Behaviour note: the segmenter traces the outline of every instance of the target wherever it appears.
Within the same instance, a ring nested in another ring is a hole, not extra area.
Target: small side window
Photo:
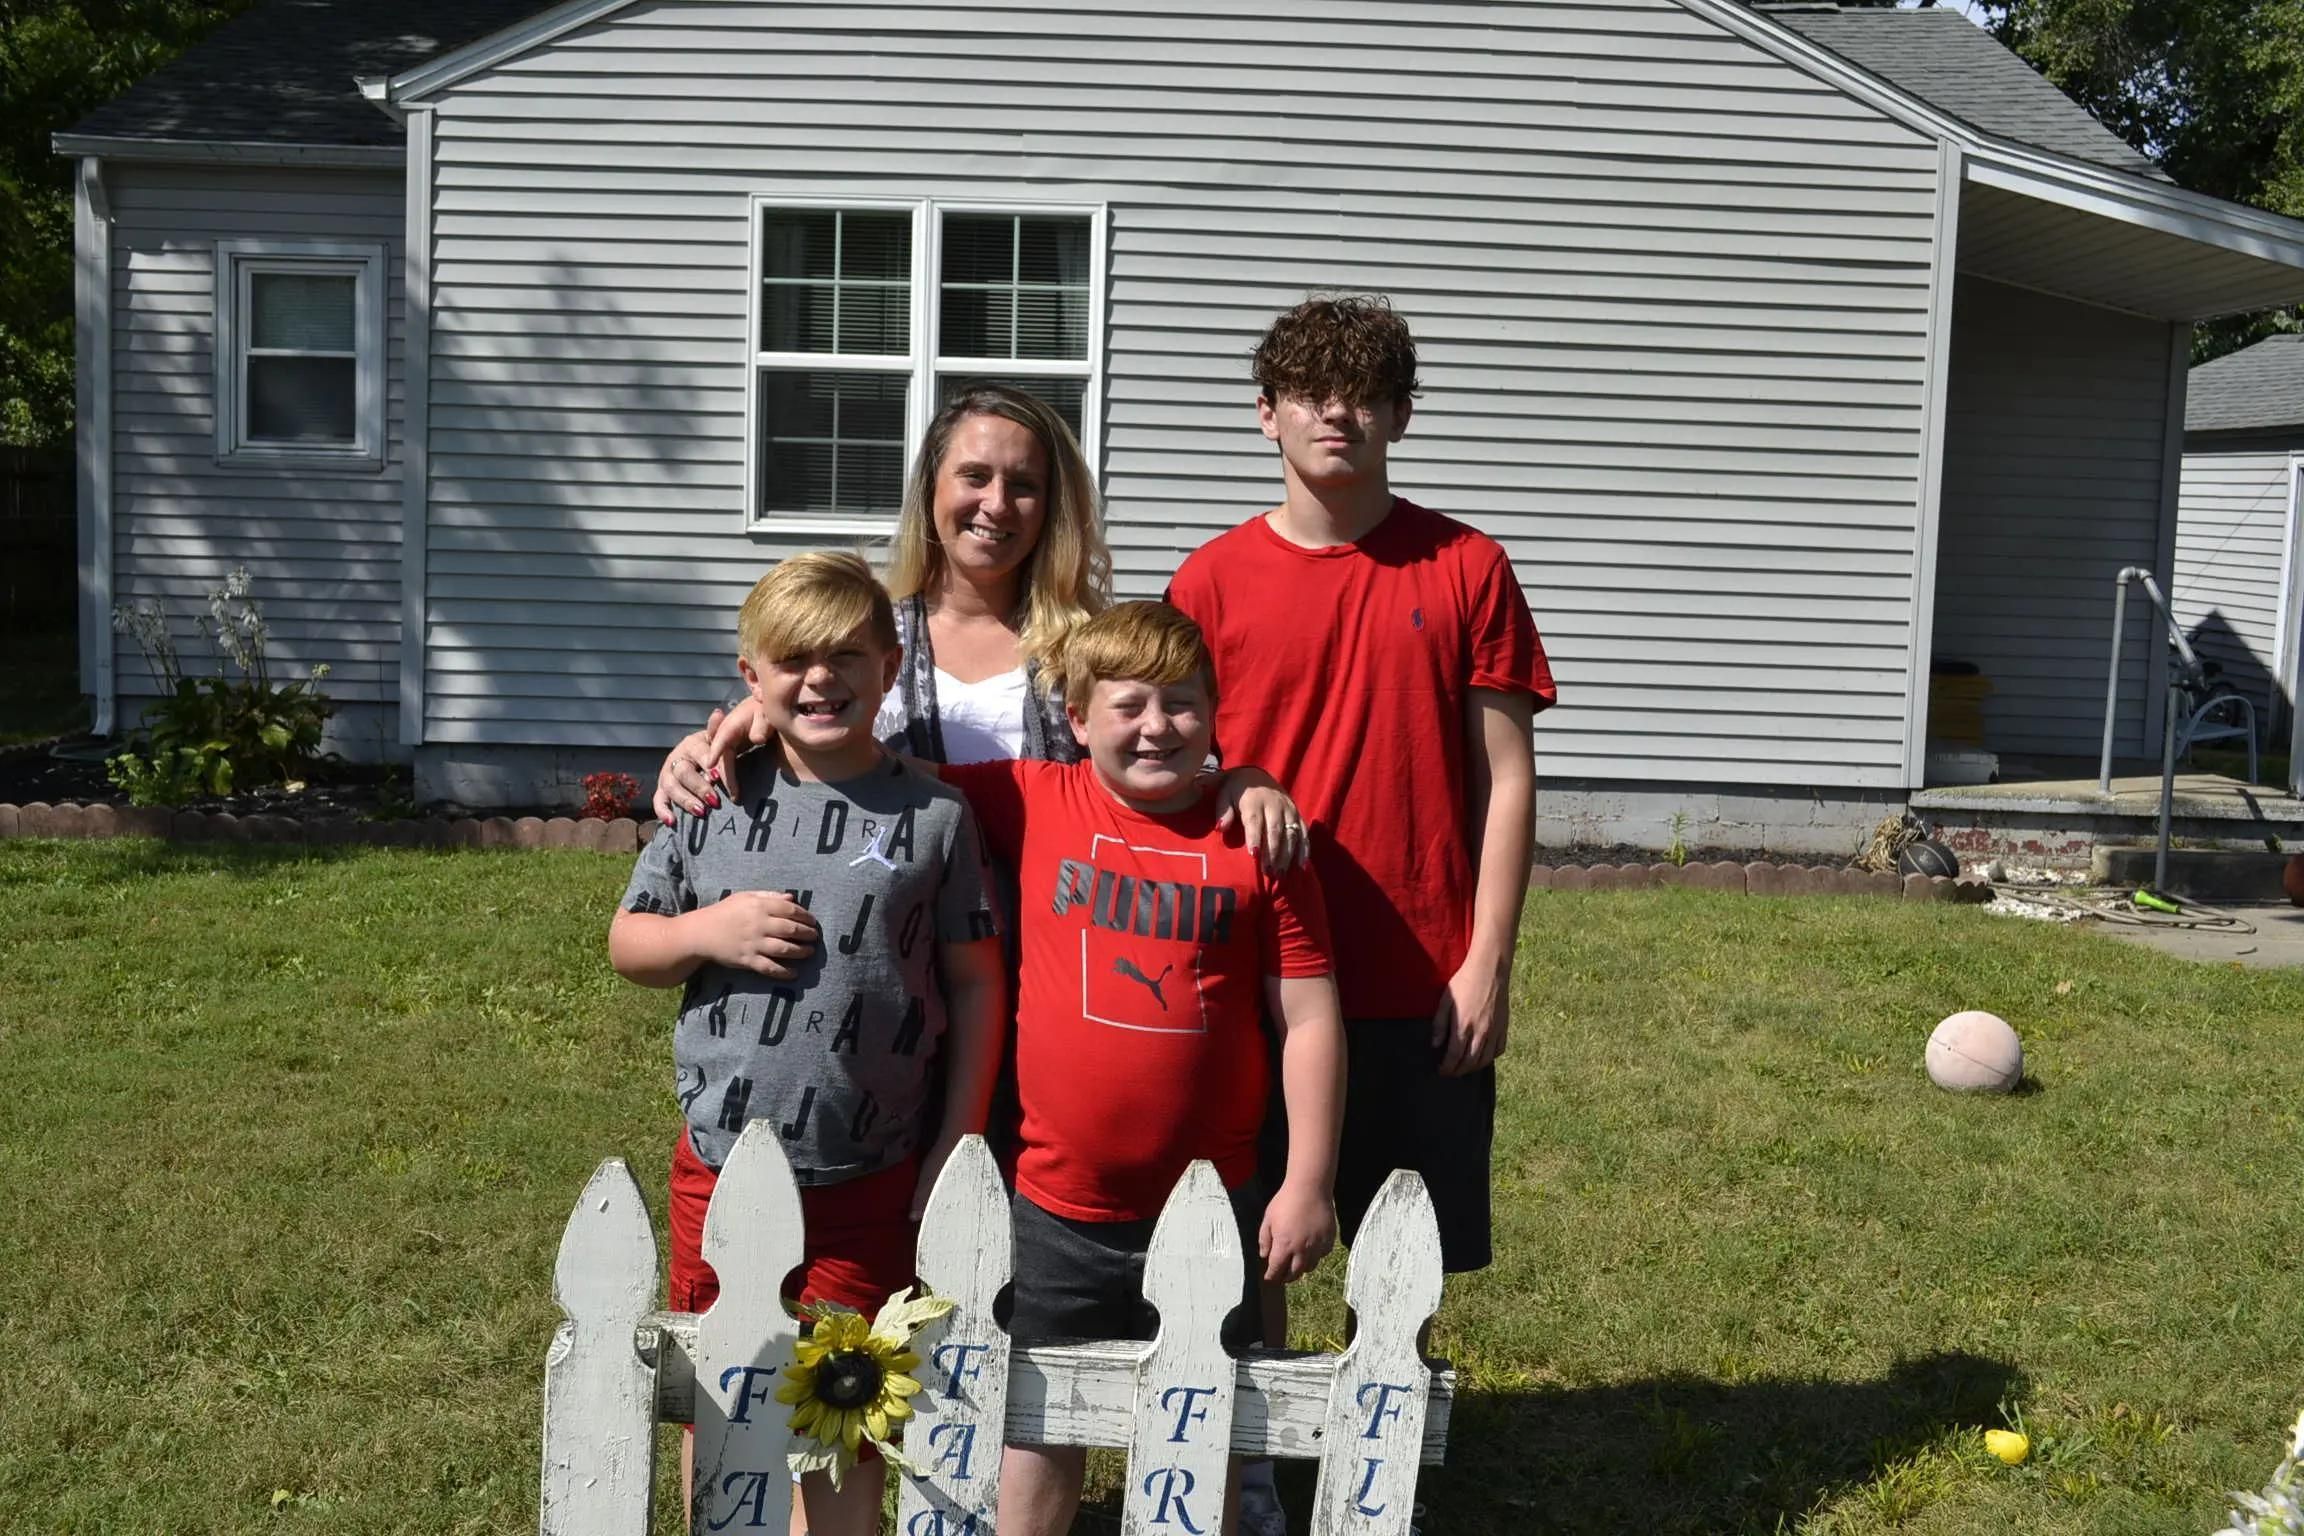
[[[218,244],[216,278],[216,416],[218,457],[228,461],[374,468],[384,463],[384,289],[388,262],[382,246],[299,245],[232,241]]]

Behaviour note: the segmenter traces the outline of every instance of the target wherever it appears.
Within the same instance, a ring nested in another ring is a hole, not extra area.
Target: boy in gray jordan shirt
[[[685,1123],[672,1168],[670,1307],[701,1313],[720,1289],[700,1253],[703,1218],[718,1171],[747,1121],[769,1118],[795,1171],[807,1224],[801,1300],[830,1300],[869,1314],[913,1277],[914,1224],[944,1160],[962,1135],[983,1130],[1004,1025],[1004,969],[975,826],[962,796],[889,756],[873,738],[873,719],[901,661],[890,602],[861,558],[816,553],[787,560],[758,582],[739,616],[740,668],[776,738],[741,760],[727,801],[659,833],[642,854],[609,935],[610,958],[621,975],[645,985],[685,987],[672,1045]],[[802,1481],[808,1527],[823,1536],[870,1529],[881,1507],[882,1465],[865,1460],[836,1492],[820,1472]]]

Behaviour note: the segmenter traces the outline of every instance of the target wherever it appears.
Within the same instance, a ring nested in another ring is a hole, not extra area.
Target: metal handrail
[[[2189,669],[2197,669],[2199,663],[2150,571],[2132,566],[2121,569],[2116,578],[2116,595],[2105,715],[2100,758],[2099,793],[2109,795],[2128,584],[2132,579],[2140,582],[2164,620],[2170,640]]]
[[[2109,798],[2114,733],[2128,581],[2139,580],[2159,612],[2188,673],[2198,671],[2198,662],[2151,573],[2143,568],[2130,566],[2118,572],[2105,721],[2100,762],[2099,792]],[[2165,698],[2158,833],[2152,890],[2164,891],[2170,846],[2177,715],[2180,707],[2178,677],[2171,673]]]

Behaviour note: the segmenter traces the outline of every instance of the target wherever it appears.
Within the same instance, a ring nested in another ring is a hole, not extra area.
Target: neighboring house
[[[2289,743],[2304,655],[2304,543],[2298,524],[2304,517],[2304,334],[2281,334],[2191,370],[2171,603],[2197,654],[2221,668],[2218,680],[2255,701],[2262,741],[2275,747]],[[2304,743],[2299,743],[2291,764],[2304,770]],[[2304,795],[2304,773],[2295,792]]]
[[[1278,466],[1253,427],[1245,356],[1269,316],[1315,287],[1384,290],[1416,324],[1429,392],[1395,460],[1400,487],[1499,536],[1513,555],[1565,686],[1540,735],[1548,835],[1648,838],[1677,810],[1706,838],[1837,846],[1923,781],[1932,653],[1982,671],[1988,744],[2012,754],[2091,756],[2100,732],[2113,574],[2168,563],[2190,322],[2304,298],[2304,225],[2182,190],[1956,14],[1688,0],[1334,3],[1312,21],[1200,0],[1159,7],[579,0],[550,9],[274,0],[56,140],[80,161],[87,680],[106,726],[130,725],[149,685],[102,629],[105,603],[165,591],[183,609],[232,560],[251,565],[289,659],[333,663],[347,749],[412,757],[423,791],[502,802],[668,745],[724,688],[734,606],[766,562],[886,530],[908,448],[953,376],[1021,378],[1071,413],[1102,477],[1121,589],[1156,594],[1185,553],[1273,500]],[[2165,664],[2145,615],[2131,620],[2121,747],[2144,755]]]

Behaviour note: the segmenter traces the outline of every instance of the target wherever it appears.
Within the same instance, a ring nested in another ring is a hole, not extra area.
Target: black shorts
[[[1347,1019],[1347,1084],[1335,1193],[1341,1241],[1350,1246],[1377,1192],[1394,1168],[1409,1168],[1422,1176],[1436,1212],[1445,1271],[1458,1274],[1486,1267],[1492,1260],[1490,1186],[1496,1086],[1494,1066],[1461,1077],[1442,1077],[1437,1070],[1440,1054],[1431,1044],[1431,1019]],[[1259,1146],[1259,1179],[1276,1189],[1286,1167],[1286,1121],[1276,1064],[1273,1095]]]
[[[1012,1197],[1015,1267],[1006,1326],[1013,1342],[1020,1345],[1066,1340],[1151,1340],[1159,1326],[1156,1312],[1142,1295],[1144,1263],[1155,1220],[1100,1222],[1076,1220],[1047,1211],[1019,1192]],[[1263,1267],[1256,1253],[1264,1203],[1253,1180],[1229,1193],[1243,1253],[1242,1303],[1226,1317],[1221,1333],[1226,1348],[1236,1354],[1260,1341],[1262,1330],[1257,1285]]]

